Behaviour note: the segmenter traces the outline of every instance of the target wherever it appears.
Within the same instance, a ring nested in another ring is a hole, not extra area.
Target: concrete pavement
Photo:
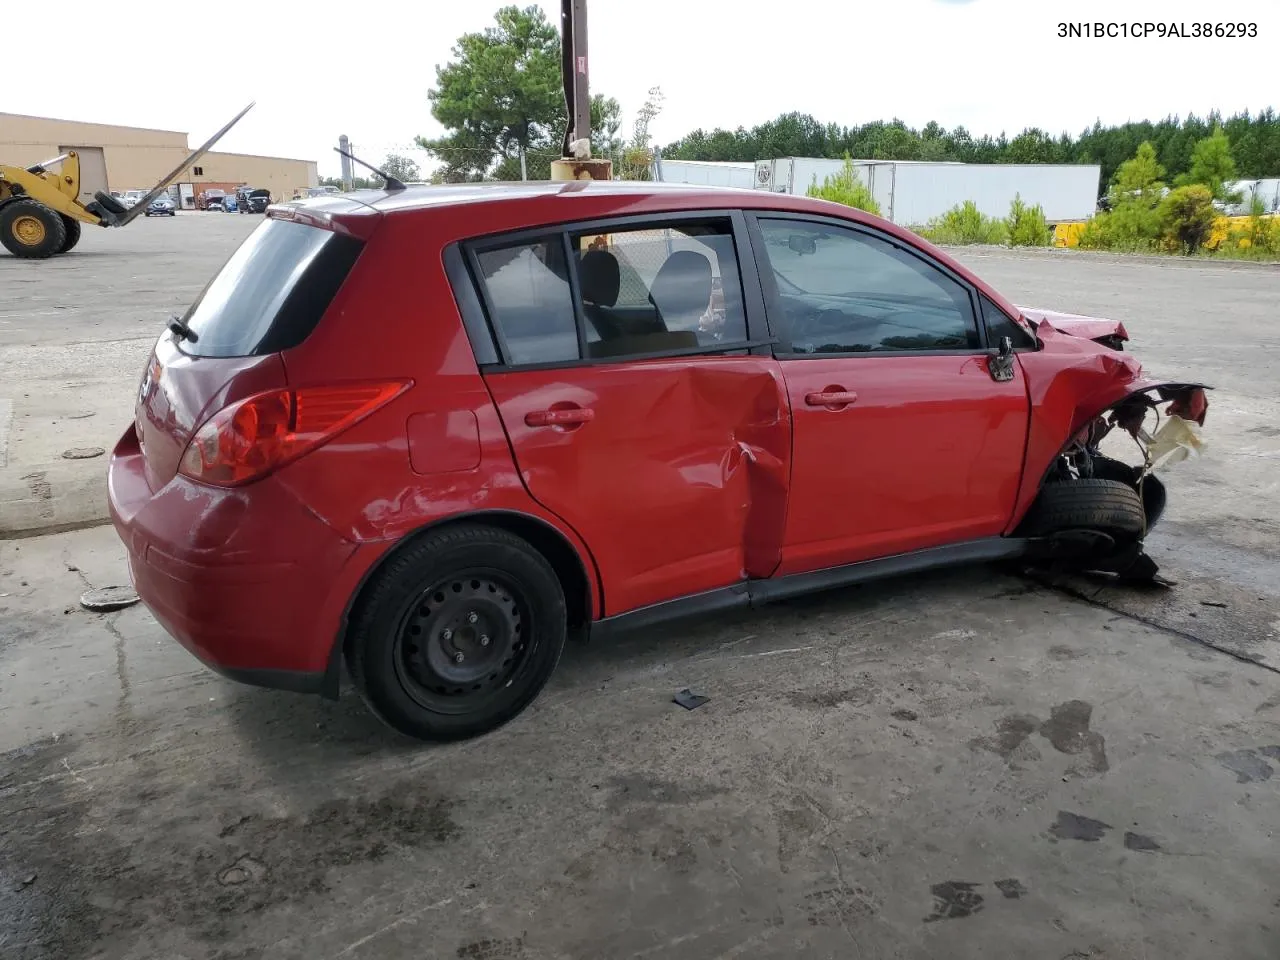
[[[1140,592],[1080,578],[1046,584],[983,568],[878,584],[570,651],[541,701],[505,730],[468,744],[426,748],[387,733],[349,691],[339,703],[240,687],[213,676],[164,635],[143,607],[90,615],[75,602],[84,589],[126,582],[123,550],[110,527],[0,542],[0,956],[7,960],[293,960],[610,960],[614,958],[927,958],[1272,960],[1280,951],[1273,863],[1280,804],[1280,442],[1273,317],[1280,272],[968,249],[958,254],[1020,303],[1123,318],[1150,371],[1213,383],[1205,458],[1169,469],[1170,506],[1149,547],[1175,588]],[[28,314],[27,300],[0,309],[0,391],[13,407],[4,483],[43,471],[54,516],[92,516],[102,459],[56,462],[70,446],[110,446],[126,420],[145,353],[165,316],[195,292],[174,282],[139,296],[148,320],[76,300],[86,325]],[[249,226],[230,216],[139,224],[98,239],[178,275],[170,228],[190,230],[208,264],[185,261],[196,289]],[[692,712],[670,702],[687,685],[712,698]],[[26,265],[0,259],[0,298]],[[66,260],[35,266],[63,288]],[[84,485],[75,497],[52,470],[56,464]],[[130,276],[96,275],[122,295]]]
[[[1273,958],[1278,948],[1273,853],[1280,808],[1280,675],[1209,648],[1151,604],[1143,619],[986,569],[897,581],[569,652],[543,699],[504,731],[460,746],[422,748],[386,732],[349,693],[340,703],[241,687],[212,676],[166,637],[142,607],[93,616],[74,605],[83,588],[120,582],[124,557],[109,527],[0,544],[0,848],[0,954],[7,960],[305,958],[309,960],[711,958]],[[1223,615],[1217,588],[1181,571],[1174,607],[1198,609],[1206,634]],[[687,685],[712,697],[691,713],[670,702]]]
[[[0,255],[0,537],[24,536],[103,521],[107,517],[103,489],[105,454],[67,460],[65,452],[110,451],[132,415],[133,396],[150,348],[169,317],[185,309],[261,216],[188,213],[172,218],[141,219],[120,230],[86,229],[80,244],[71,254],[46,261],[27,261]]]

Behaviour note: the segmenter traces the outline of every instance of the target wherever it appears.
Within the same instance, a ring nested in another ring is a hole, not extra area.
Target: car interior
[[[702,327],[718,288],[711,256],[696,249],[670,249],[647,285],[634,265],[622,263],[613,249],[586,246],[575,262],[586,325],[586,356],[591,359],[659,353],[695,348],[715,338]],[[579,357],[577,333],[568,303],[569,283],[562,245],[553,241],[480,253],[478,258],[513,361],[525,364],[572,360]],[[716,254],[717,240],[728,246],[726,253],[717,255],[719,264],[733,263],[732,238],[725,233],[700,237],[677,237],[684,244],[702,246]],[[636,290],[628,290],[627,303],[619,302],[625,274],[630,286],[643,288],[643,300]],[[720,294],[731,297],[734,316],[742,317],[740,293]],[[730,291],[741,291],[735,275],[727,285]],[[630,244],[636,248],[652,248],[654,244]]]

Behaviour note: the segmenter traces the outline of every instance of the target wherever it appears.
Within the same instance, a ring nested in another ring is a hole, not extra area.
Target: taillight
[[[376,383],[274,390],[250,396],[219,411],[196,431],[182,457],[179,472],[192,479],[219,486],[238,486],[257,479],[327,442],[399,395],[411,385],[407,380]]]

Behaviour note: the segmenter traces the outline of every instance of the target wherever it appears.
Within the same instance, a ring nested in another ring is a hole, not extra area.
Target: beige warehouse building
[[[120,193],[129,190],[148,190],[168,174],[191,153],[186,132],[127,127],[0,113],[0,163],[26,167],[75,149],[81,158],[81,199],[87,203],[98,190]],[[319,184],[316,161],[228,153],[210,152],[180,174],[174,184],[186,207],[206,189],[217,187],[229,191],[240,185],[270,190],[273,200],[289,199],[299,192]]]

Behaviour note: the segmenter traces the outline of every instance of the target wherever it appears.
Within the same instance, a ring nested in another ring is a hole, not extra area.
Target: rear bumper
[[[148,486],[135,432],[131,427],[114,450],[108,472],[108,501],[113,523],[127,550],[131,578],[141,600],[170,635],[210,668],[234,680],[260,686],[336,695],[341,655],[336,641],[344,628],[348,602],[373,559],[374,548],[354,545],[308,511],[272,477],[238,490],[222,490],[176,477],[154,493]]]

